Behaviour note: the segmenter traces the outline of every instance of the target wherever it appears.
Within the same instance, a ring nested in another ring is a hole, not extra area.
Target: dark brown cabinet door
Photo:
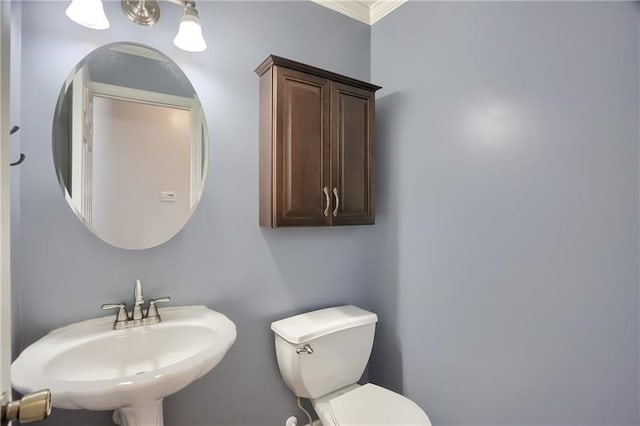
[[[330,211],[327,204],[330,200],[330,118],[329,114],[330,100],[330,80],[280,67],[275,67],[276,88],[275,147],[275,182],[275,209],[274,226],[302,226],[329,225],[331,221]]]
[[[373,92],[335,82],[331,82],[332,135],[331,140],[332,174],[332,225],[374,224],[375,219],[374,207],[373,172],[373,143],[375,100]]]

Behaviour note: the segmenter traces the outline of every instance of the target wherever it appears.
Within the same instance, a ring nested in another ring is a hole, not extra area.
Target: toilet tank
[[[369,359],[373,343],[377,315],[352,305],[347,305],[323,309],[298,315],[273,322],[271,328],[275,334],[276,357],[281,374],[286,384],[297,396],[314,399],[357,382],[361,377]]]

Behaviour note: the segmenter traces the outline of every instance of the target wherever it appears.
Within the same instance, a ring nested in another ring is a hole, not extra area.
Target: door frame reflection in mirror
[[[164,107],[189,111],[191,119],[190,187],[189,206],[193,207],[199,200],[199,196],[202,192],[203,180],[203,153],[201,147],[192,142],[203,139],[203,123],[199,103],[195,99],[91,81],[85,83],[83,66],[76,74],[73,80],[73,114],[76,115],[72,121],[72,138],[79,140],[85,139],[86,128],[92,129],[94,97],[97,97]],[[91,155],[92,151],[91,142],[81,144],[73,144],[73,159],[79,158],[84,161],[72,161],[72,188],[79,188],[80,196],[72,197],[66,187],[64,190],[67,201],[82,218],[85,223],[91,225],[91,191],[85,188],[91,188],[91,178],[92,174],[87,168],[85,163],[92,164],[87,160]],[[76,94],[76,87],[84,88],[81,93]],[[75,105],[82,105],[78,109]]]

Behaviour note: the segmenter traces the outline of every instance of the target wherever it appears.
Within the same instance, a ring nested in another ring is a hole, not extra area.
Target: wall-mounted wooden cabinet
[[[271,55],[255,71],[260,77],[260,140],[259,153],[260,203],[259,222],[261,226],[273,227],[290,226],[319,226],[373,224],[375,220],[374,191],[374,141],[375,93],[380,87],[304,64]]]

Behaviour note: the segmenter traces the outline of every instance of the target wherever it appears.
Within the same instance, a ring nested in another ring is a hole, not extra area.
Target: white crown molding
[[[316,3],[359,21],[370,25],[370,6],[357,0],[352,0],[346,1],[342,0],[310,0]]]
[[[369,25],[372,25],[397,8],[408,0],[311,0],[313,2],[333,10]]]
[[[408,0],[376,0],[370,7],[370,25],[374,24],[397,8],[403,4]]]

